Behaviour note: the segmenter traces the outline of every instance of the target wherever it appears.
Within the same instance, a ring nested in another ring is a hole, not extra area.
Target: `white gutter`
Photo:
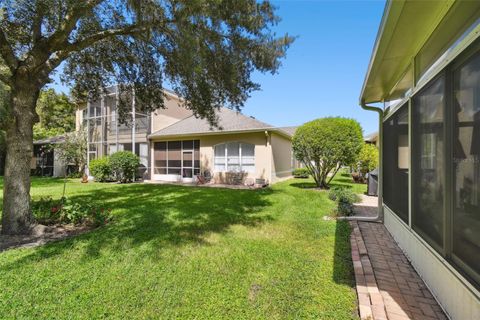
[[[343,217],[338,218],[344,220],[349,220],[375,222],[383,222],[384,215],[383,208],[383,123],[384,113],[383,109],[376,107],[366,105],[362,99],[361,106],[364,110],[377,112],[379,116],[378,146],[379,152],[379,164],[378,187],[378,211],[377,216],[373,217],[351,216]]]

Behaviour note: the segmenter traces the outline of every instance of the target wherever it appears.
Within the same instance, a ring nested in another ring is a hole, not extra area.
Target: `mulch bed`
[[[80,225],[79,227],[72,224],[67,225],[55,225],[49,226],[37,225],[32,233],[28,235],[4,235],[0,234],[0,252],[10,249],[17,248],[27,248],[36,247],[50,242],[62,240],[70,237],[84,233],[93,229],[91,226]],[[1,226],[0,231],[1,233]]]

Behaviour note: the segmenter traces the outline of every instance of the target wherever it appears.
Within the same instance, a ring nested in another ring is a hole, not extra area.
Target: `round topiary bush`
[[[89,173],[94,177],[96,181],[101,182],[110,181],[112,178],[112,170],[109,157],[104,157],[96,159],[90,161],[89,166]]]
[[[116,181],[124,183],[134,181],[137,170],[140,164],[140,160],[138,156],[128,151],[118,151],[120,152],[113,153],[110,157],[110,163],[112,171]]]
[[[296,159],[302,162],[306,167],[319,187],[327,189],[330,182],[341,167],[351,165],[355,163],[364,143],[361,126],[356,120],[339,117],[330,117],[315,120],[308,122],[297,128],[292,141],[292,146]]]

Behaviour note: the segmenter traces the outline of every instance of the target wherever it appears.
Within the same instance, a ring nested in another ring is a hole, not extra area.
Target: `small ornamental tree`
[[[355,162],[363,145],[362,130],[360,125],[356,120],[338,117],[320,118],[319,119],[306,123],[298,128],[293,138],[292,144],[295,156],[299,161],[303,162],[315,181],[318,187],[323,188],[327,188],[334,176],[343,165],[348,165]]]
[[[378,167],[378,160],[379,156],[377,147],[372,144],[364,144],[360,152],[358,159],[357,165],[358,171],[362,177],[365,177],[367,173],[373,170]]]
[[[62,205],[65,197],[66,184],[67,180],[67,166],[73,164],[77,169],[78,167],[79,172],[83,172],[86,163],[87,145],[86,131],[82,129],[75,132],[66,134],[64,143],[57,144],[55,148],[56,148],[59,159],[63,161],[65,165],[65,169],[64,184],[62,198]]]

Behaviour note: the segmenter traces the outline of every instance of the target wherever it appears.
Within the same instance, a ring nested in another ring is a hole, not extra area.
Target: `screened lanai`
[[[110,155],[117,151],[131,151],[140,157],[140,165],[138,173],[138,177],[143,178],[148,177],[150,168],[149,151],[147,136],[151,130],[151,120],[149,115],[142,113],[136,111],[134,100],[130,98],[132,107],[125,120],[121,121],[119,117],[117,105],[119,104],[119,91],[117,86],[108,88],[106,93],[96,100],[87,102],[87,106],[82,112],[82,126],[87,131],[88,155],[87,159],[88,163],[92,160],[108,155]]]

